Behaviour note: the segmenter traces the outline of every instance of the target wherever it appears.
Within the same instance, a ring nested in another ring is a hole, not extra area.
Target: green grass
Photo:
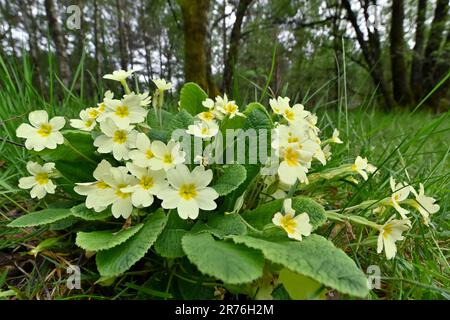
[[[415,113],[401,112],[385,113],[377,111],[369,99],[353,110],[347,110],[347,100],[341,99],[341,113],[326,107],[317,108],[319,127],[324,129],[325,136],[331,135],[333,127],[338,128],[345,143],[333,148],[333,157],[328,166],[351,162],[358,155],[365,156],[379,168],[379,173],[368,181],[355,185],[339,185],[334,191],[330,188],[324,192],[336,192],[336,198],[342,207],[353,205],[367,199],[382,199],[390,194],[389,175],[418,187],[419,181],[425,185],[426,193],[438,199],[442,209],[432,217],[432,225],[429,229],[420,223],[420,216],[413,212],[413,227],[399,247],[399,252],[395,260],[387,261],[375,252],[376,235],[373,231],[358,227],[337,229],[335,224],[328,225],[321,231],[327,235],[365,270],[371,265],[378,265],[382,274],[382,288],[371,292],[369,299],[450,299],[449,236],[450,231],[449,204],[450,158],[450,129],[449,114],[433,115],[421,110],[425,107],[426,103]],[[13,296],[24,299],[122,299],[168,297],[163,283],[160,291],[146,287],[149,282],[158,284],[164,280],[151,276],[155,270],[167,270],[167,266],[159,261],[145,261],[143,270],[129,272],[108,288],[94,283],[97,279],[95,265],[91,263],[83,266],[83,291],[68,291],[65,286],[66,265],[85,259],[81,250],[74,248],[72,235],[46,228],[21,230],[5,228],[6,224],[20,214],[47,206],[46,200],[35,201],[30,199],[28,193],[17,188],[17,180],[25,174],[25,163],[33,157],[21,145],[21,141],[15,137],[15,130],[31,110],[45,109],[52,115],[76,116],[80,109],[93,105],[95,101],[86,101],[73,91],[81,73],[81,67],[77,70],[74,84],[68,90],[57,83],[44,96],[36,91],[31,83],[32,70],[25,59],[17,66],[0,59],[0,270],[9,270],[8,275],[0,272],[0,299]],[[64,235],[57,247],[45,250],[35,257],[26,253],[45,238]],[[387,212],[383,217],[374,216],[370,210],[358,213],[380,222],[392,213]],[[147,281],[142,281],[141,275],[146,275]],[[60,94],[60,99],[56,99],[56,92]],[[317,193],[325,191],[318,188]]]

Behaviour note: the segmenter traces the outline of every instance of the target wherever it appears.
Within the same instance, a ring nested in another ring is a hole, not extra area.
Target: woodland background
[[[397,108],[411,110],[433,91],[421,108],[437,112],[448,110],[450,80],[438,85],[450,75],[450,25],[448,0],[199,0],[110,0],[77,1],[55,0],[0,0],[0,56],[6,61],[23,61],[24,55],[33,68],[32,81],[34,86],[42,95],[59,97],[60,83],[70,88],[74,94],[83,98],[98,98],[99,80],[102,75],[119,68],[134,68],[139,70],[139,82],[148,88],[151,78],[165,78],[180,87],[185,81],[196,81],[212,96],[226,92],[239,102],[254,98],[255,92],[269,81],[269,87],[274,95],[288,95],[294,100],[300,100],[309,95],[316,108],[336,108],[338,98],[344,94],[353,96],[351,103],[356,106],[371,98],[376,107],[388,111]],[[77,5],[82,10],[80,28],[72,29],[66,24],[72,12],[67,12],[69,5]],[[58,77],[47,76],[55,70]]]

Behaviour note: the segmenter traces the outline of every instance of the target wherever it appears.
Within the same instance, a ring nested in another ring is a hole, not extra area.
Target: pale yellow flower
[[[45,110],[31,111],[28,117],[30,124],[24,123],[19,126],[16,131],[16,135],[21,138],[26,138],[25,147],[30,150],[40,151],[46,148],[51,149],[55,149],[60,144],[64,144],[64,137],[59,131],[65,126],[65,119],[62,117],[55,117],[49,120],[48,118],[48,114]]]

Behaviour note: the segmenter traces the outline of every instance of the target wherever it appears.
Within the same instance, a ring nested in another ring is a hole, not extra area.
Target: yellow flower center
[[[294,143],[299,142],[299,138],[295,136],[294,137],[290,131],[288,134],[288,143]]]
[[[289,120],[292,121],[295,119],[295,115],[294,112],[290,111],[292,110],[286,109],[284,112],[285,117]]]
[[[88,114],[89,118],[96,119],[98,117],[99,113],[99,111],[93,108],[90,108],[88,112]]]
[[[237,110],[237,106],[235,104],[231,103],[227,103],[224,108],[224,109],[227,113],[232,114],[236,112]]]
[[[201,129],[201,134],[206,135],[209,133],[209,129],[205,127]]]
[[[41,124],[39,129],[38,129],[37,133],[43,137],[46,137],[50,135],[52,131],[52,126],[49,124]]]
[[[388,225],[389,226],[385,226],[383,229],[383,238],[386,239],[387,239],[392,232],[392,228]]]
[[[172,155],[170,154],[165,154],[163,158],[163,162],[167,164],[171,164],[173,161]]]
[[[92,123],[93,125],[94,120],[92,119],[90,119],[85,122],[85,127],[87,128],[91,127]]]
[[[35,177],[36,182],[41,185],[43,185],[47,184],[49,180],[48,175],[48,174],[44,172],[42,173],[38,173]]]
[[[152,177],[148,176],[143,176],[140,181],[140,185],[143,189],[147,190],[152,188],[154,185],[154,179]]]
[[[351,168],[353,171],[357,171],[358,169],[357,165],[355,164],[354,163],[351,167]]]
[[[129,110],[127,106],[118,106],[115,112],[116,115],[122,118],[124,118],[128,116],[129,114]]]
[[[145,154],[147,159],[150,159],[154,157],[154,155],[152,151],[150,150],[152,149],[147,149],[146,153]]]
[[[99,113],[103,113],[105,111],[106,107],[105,103],[101,103],[98,108]]]
[[[214,114],[212,112],[208,111],[207,112],[203,112],[201,116],[202,119],[205,120],[213,120],[214,118]]]
[[[118,144],[122,144],[126,142],[127,140],[127,135],[126,131],[122,130],[118,130],[114,132],[114,134],[113,141]]]
[[[120,184],[117,186],[116,193],[115,191],[116,196],[122,199],[126,199],[126,198],[130,197],[131,194],[129,193],[125,193],[120,190],[122,188],[127,187],[127,185],[125,184]]]
[[[196,197],[197,196],[197,192],[195,184],[184,184],[180,187],[179,192],[179,194],[183,199],[188,200],[189,200]]]
[[[282,228],[289,234],[293,234],[295,231],[296,226],[297,228],[297,223],[294,219],[294,217],[290,215],[284,215],[281,219],[280,223],[281,223]]]
[[[298,166],[299,158],[300,155],[299,152],[294,149],[290,147],[285,150],[284,159],[290,167],[291,166]]]
[[[110,188],[109,184],[108,186],[104,181],[99,181],[94,185],[98,188],[101,189],[105,189]]]

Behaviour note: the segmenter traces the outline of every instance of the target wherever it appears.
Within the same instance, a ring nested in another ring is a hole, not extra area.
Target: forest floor
[[[362,183],[351,192],[362,199],[382,197],[389,192],[388,176],[393,175],[400,181],[407,181],[413,184],[424,183],[427,193],[438,199],[441,210],[431,217],[432,225],[428,228],[419,223],[415,223],[407,238],[400,246],[398,255],[394,260],[386,261],[385,257],[376,253],[374,241],[365,241],[363,233],[351,234],[357,239],[348,244],[345,236],[335,235],[333,241],[340,247],[365,271],[370,266],[377,265],[381,271],[381,288],[370,292],[369,299],[450,299],[450,270],[449,266],[450,246],[449,190],[450,172],[450,127],[449,114],[435,115],[420,111],[414,113],[404,112],[383,113],[361,105],[360,108],[342,112],[318,110],[319,126],[329,135],[336,126],[340,131],[344,144],[333,150],[332,162],[345,164],[358,155],[368,158],[370,162],[383,169],[382,177],[366,184]],[[142,269],[129,272],[112,286],[106,287],[94,284],[98,277],[93,263],[88,264],[83,271],[83,290],[68,290],[66,286],[66,265],[86,258],[81,250],[74,248],[73,241],[61,231],[44,228],[12,229],[5,226],[13,219],[21,214],[45,205],[45,199],[38,203],[30,199],[28,193],[17,188],[17,180],[25,174],[25,165],[30,156],[26,149],[9,142],[17,142],[14,129],[25,119],[28,112],[35,109],[44,109],[60,115],[75,116],[80,109],[87,106],[82,100],[71,94],[66,94],[62,102],[57,104],[40,96],[29,86],[23,83],[30,79],[30,74],[0,73],[0,271],[0,298],[41,299],[123,299],[164,297],[164,293],[149,289],[142,282],[142,276],[149,278],[150,270]],[[62,237],[63,242],[38,244],[49,237]],[[414,213],[417,222],[421,219]]]

